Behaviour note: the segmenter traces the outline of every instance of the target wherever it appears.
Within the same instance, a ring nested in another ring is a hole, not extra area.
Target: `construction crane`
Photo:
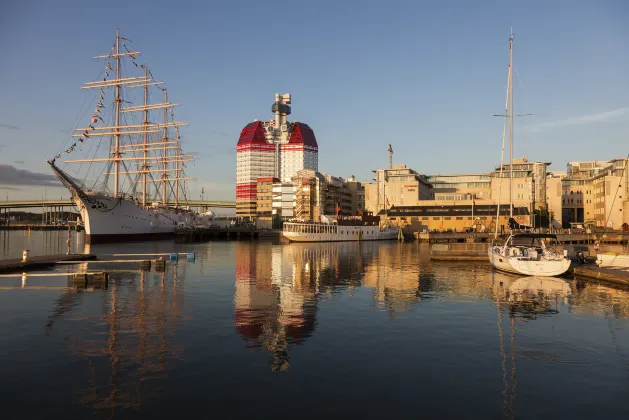
[[[393,153],[392,145],[390,143],[388,148],[389,156],[389,169],[392,169]]]

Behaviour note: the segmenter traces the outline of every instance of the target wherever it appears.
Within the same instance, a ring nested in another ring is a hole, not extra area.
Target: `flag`
[[[93,120],[93,123],[97,123],[98,121],[98,119],[97,118],[93,118],[92,122]]]
[[[336,210],[337,215],[340,211],[340,208],[338,203],[337,202],[336,209]]]
[[[388,198],[386,198],[386,206],[389,207],[390,205]]]
[[[89,129],[90,129],[94,130],[95,129],[92,125],[88,125]]]
[[[113,70],[109,65],[108,63],[106,66],[106,67],[108,70],[113,71]]]
[[[275,127],[276,123],[275,120],[270,120],[269,124],[271,127]]]
[[[472,194],[472,197],[473,205],[475,205],[475,194]]]

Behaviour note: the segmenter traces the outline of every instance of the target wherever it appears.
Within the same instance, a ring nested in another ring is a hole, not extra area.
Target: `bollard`
[[[165,260],[155,260],[155,271],[160,272],[165,272],[166,262]]]
[[[73,285],[77,287],[87,288],[87,274],[74,274],[73,277]]]
[[[104,286],[104,288],[107,288],[108,284],[109,277],[109,273],[105,272],[100,272],[98,273],[93,273],[92,278],[94,285],[98,284],[99,285]]]
[[[23,253],[22,262],[28,262],[30,255],[30,250],[23,250]]]

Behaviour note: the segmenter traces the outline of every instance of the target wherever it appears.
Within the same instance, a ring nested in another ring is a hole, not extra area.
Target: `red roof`
[[[295,122],[289,140],[289,144],[301,144],[319,148],[313,131],[306,123]]]
[[[237,145],[242,145],[254,143],[266,143],[265,132],[261,121],[255,121],[246,125],[241,132]]]

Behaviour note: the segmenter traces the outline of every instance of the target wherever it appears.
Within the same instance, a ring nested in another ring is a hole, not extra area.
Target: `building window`
[[[451,220],[451,217],[444,217],[444,220]]]
[[[429,220],[429,217],[425,217],[427,216],[423,217],[422,216],[422,220]]]
[[[433,220],[440,220],[440,217],[433,217]]]
[[[463,220],[463,217],[456,217],[456,220]]]

